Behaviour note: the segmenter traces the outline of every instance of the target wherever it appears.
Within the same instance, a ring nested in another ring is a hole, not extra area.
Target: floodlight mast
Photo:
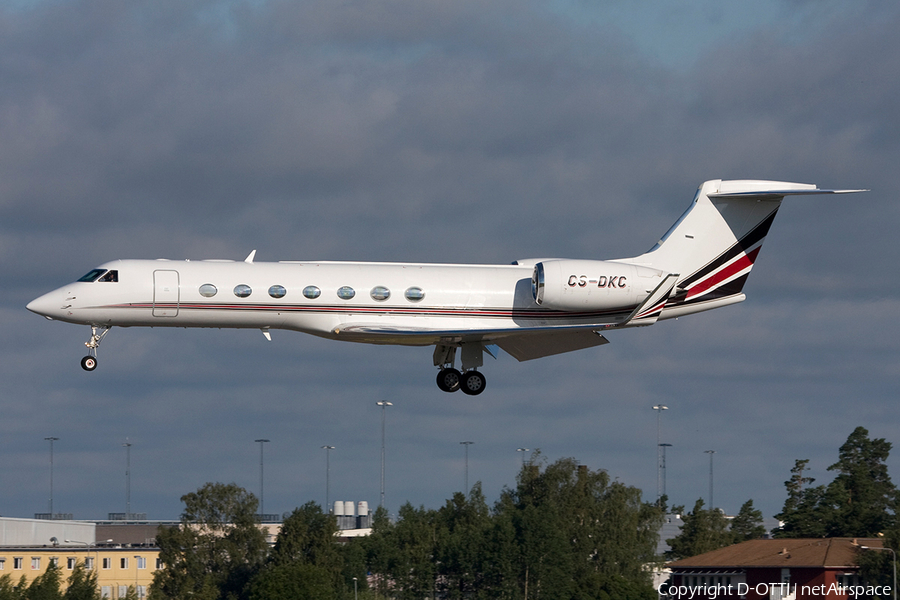
[[[461,441],[460,444],[465,446],[465,451],[465,486],[464,493],[467,494],[469,493],[468,478],[468,446],[475,443],[471,441]]]
[[[657,495],[657,505],[660,504],[662,494],[661,490],[662,474],[664,458],[663,450],[660,447],[661,435],[661,412],[664,410],[668,410],[668,406],[659,404],[652,407],[657,413]]]
[[[262,522],[265,514],[264,509],[264,444],[271,441],[268,439],[257,439],[253,441],[260,444],[260,513],[259,511],[260,518],[260,522]]]
[[[381,427],[382,431],[381,450],[381,479],[380,506],[384,508],[385,498],[385,415],[386,408],[394,405],[388,401],[377,401],[376,405],[380,406],[382,410]]]
[[[43,439],[50,442],[50,487],[49,508],[50,518],[52,521],[54,509],[53,505],[54,491],[54,442],[59,440],[61,438],[49,436]]]

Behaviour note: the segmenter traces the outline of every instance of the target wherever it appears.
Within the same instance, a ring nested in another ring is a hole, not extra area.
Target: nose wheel
[[[105,326],[92,326],[92,332],[90,340],[84,344],[88,349],[89,355],[81,358],[81,366],[84,370],[89,372],[95,370],[98,364],[97,355],[100,343],[109,331],[111,327]]]

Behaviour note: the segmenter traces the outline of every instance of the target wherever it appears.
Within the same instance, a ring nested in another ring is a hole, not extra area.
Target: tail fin
[[[626,262],[649,266],[671,273],[681,274],[660,318],[669,318],[711,309],[741,301],[745,298],[742,290],[783,198],[790,195],[849,193],[866,190],[821,190],[810,184],[753,180],[738,180],[732,181],[712,180],[703,183],[698,190],[690,207],[650,251]]]

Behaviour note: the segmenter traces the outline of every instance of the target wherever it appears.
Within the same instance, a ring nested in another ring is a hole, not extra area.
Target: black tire
[[[445,392],[456,392],[460,387],[461,379],[461,375],[459,371],[453,368],[445,368],[438,373],[436,381],[439,388]]]
[[[96,358],[92,356],[85,356],[81,361],[81,365],[84,370],[89,372],[95,370],[97,366],[98,362]]]
[[[483,392],[486,386],[486,379],[480,372],[474,371],[469,371],[462,375],[461,389],[465,394],[475,396]]]

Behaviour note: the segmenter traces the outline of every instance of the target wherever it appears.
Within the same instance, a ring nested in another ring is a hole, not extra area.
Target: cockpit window
[[[98,279],[98,281],[103,282],[118,282],[118,270],[108,270],[103,276]]]
[[[102,275],[107,271],[104,269],[93,269],[82,277],[76,281],[81,282],[86,282],[90,283],[95,281]]]

